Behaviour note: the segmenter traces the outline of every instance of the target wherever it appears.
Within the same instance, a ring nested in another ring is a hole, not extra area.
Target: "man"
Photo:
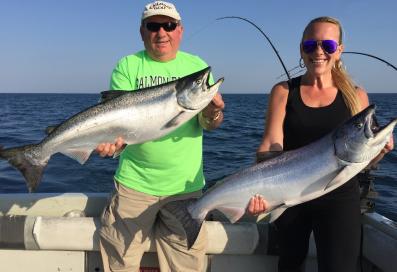
[[[209,105],[196,117],[161,139],[141,144],[127,146],[120,155],[119,165],[115,175],[115,192],[102,217],[102,227],[100,231],[100,245],[105,271],[138,271],[145,248],[142,243],[152,234],[155,240],[161,271],[202,271],[203,267],[206,247],[206,230],[202,230],[196,243],[191,249],[187,251],[184,231],[174,217],[161,208],[168,202],[200,196],[204,183],[202,156],[202,140],[203,128],[209,130],[217,128],[222,122],[224,103],[221,96],[217,94]],[[140,33],[146,49],[121,59],[112,73],[110,88],[114,90],[134,90],[161,84],[187,75],[203,69],[208,65],[198,57],[178,50],[183,32],[180,15],[173,4],[161,1],[157,1],[146,5],[142,15]],[[124,144],[123,139],[119,138],[113,143],[103,143],[97,147],[97,152],[102,156],[112,156],[116,151],[120,151]]]

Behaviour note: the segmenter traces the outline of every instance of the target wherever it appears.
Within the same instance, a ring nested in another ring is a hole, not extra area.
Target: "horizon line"
[[[97,92],[81,92],[77,91],[65,92],[1,92],[0,90],[0,95],[3,94],[100,94],[101,91]],[[240,93],[234,92],[219,92],[222,94],[237,94],[235,95],[248,94],[258,95],[263,94],[270,94],[270,92],[244,92]],[[369,94],[397,94],[397,92],[366,92]]]

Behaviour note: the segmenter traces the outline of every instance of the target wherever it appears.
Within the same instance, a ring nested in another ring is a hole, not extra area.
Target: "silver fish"
[[[375,106],[371,105],[364,110],[347,121],[337,128],[333,132],[306,146],[292,151],[287,151],[276,157],[240,171],[224,179],[211,188],[197,201],[191,200],[187,202],[172,202],[166,205],[166,209],[173,213],[180,219],[186,230],[189,248],[193,244],[198,234],[200,227],[208,212],[215,209],[219,210],[233,223],[240,219],[245,212],[251,197],[257,194],[262,195],[268,204],[267,212],[270,216],[270,221],[274,221],[289,207],[317,198],[341,186],[362,170],[378,155],[389,139],[396,124],[397,118],[382,128],[378,127],[374,118]]]
[[[22,173],[26,180],[29,191],[34,191],[40,182],[44,169],[52,155],[59,152],[84,164],[99,143],[108,142],[114,142],[117,137],[124,137],[126,144],[135,144],[157,139],[169,133],[188,121],[209,104],[223,81],[223,77],[210,87],[208,81],[211,68],[209,67],[200,71],[174,81],[164,84],[131,92],[119,92],[119,95],[82,111],[50,130],[49,135],[43,139],[41,143],[6,149],[0,149],[0,158],[5,159]]]

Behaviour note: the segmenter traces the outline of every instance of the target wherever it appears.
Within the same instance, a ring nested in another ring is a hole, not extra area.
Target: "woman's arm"
[[[288,86],[287,82],[283,82],[274,86],[271,92],[265,122],[266,124],[262,140],[257,150],[257,162],[261,161],[281,152],[283,149],[283,140],[284,136],[283,131],[283,124],[286,112],[286,107],[288,96]]]
[[[276,85],[272,89],[269,100],[265,123],[266,124],[262,140],[257,150],[256,157],[258,163],[266,158],[269,158],[269,154],[276,151],[281,152],[283,148],[283,124],[285,116],[288,93],[288,85],[285,81]],[[251,198],[247,208],[248,213],[255,216],[266,211],[268,205],[265,199],[261,195],[256,195]]]

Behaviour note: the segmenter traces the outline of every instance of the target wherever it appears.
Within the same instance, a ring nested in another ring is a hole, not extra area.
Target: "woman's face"
[[[334,66],[336,61],[340,59],[341,54],[343,50],[343,45],[338,45],[334,53],[327,53],[324,49],[320,42],[317,42],[317,45],[312,52],[304,52],[302,45],[300,49],[302,58],[306,66],[308,73],[317,76],[323,75],[331,72],[332,67]],[[338,25],[332,23],[324,22],[318,22],[313,24],[309,27],[304,35],[303,42],[310,40],[318,41],[330,40],[334,41],[339,44],[339,38],[340,34]]]

